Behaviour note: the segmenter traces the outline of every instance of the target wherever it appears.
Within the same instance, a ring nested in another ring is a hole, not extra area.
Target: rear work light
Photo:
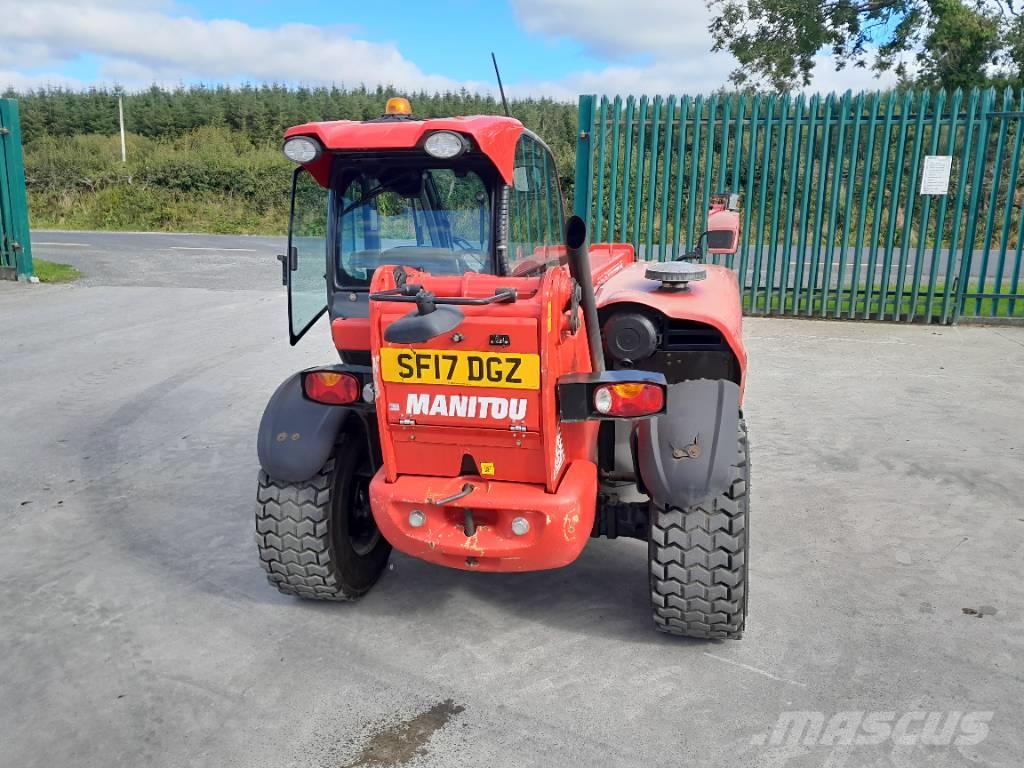
[[[283,153],[290,160],[298,164],[305,164],[313,161],[321,154],[321,146],[317,141],[309,137],[301,136],[296,136],[286,140],[283,146]]]
[[[361,396],[362,384],[358,377],[352,374],[332,371],[308,371],[303,376],[303,389],[307,398],[316,402],[331,405],[349,405],[359,400]]]
[[[595,388],[593,396],[594,410],[603,415],[621,417],[641,417],[661,412],[664,407],[664,388],[656,384],[633,382],[628,383],[604,384]]]
[[[436,131],[428,136],[424,143],[424,150],[433,157],[441,159],[449,159],[457,157],[465,152],[468,148],[466,140],[458,134],[450,131]]]

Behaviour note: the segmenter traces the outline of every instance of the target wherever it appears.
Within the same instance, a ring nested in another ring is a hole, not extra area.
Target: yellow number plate
[[[443,350],[413,350],[385,347],[380,349],[380,366],[382,379],[387,382],[414,384],[447,385],[523,389],[539,389],[540,375],[539,355],[535,354],[498,353]]]

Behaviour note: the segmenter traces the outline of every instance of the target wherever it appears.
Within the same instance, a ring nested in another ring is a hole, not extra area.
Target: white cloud
[[[570,73],[557,82],[534,83],[532,87],[559,98],[575,93],[622,94],[660,93],[692,94],[709,92],[728,85],[728,76],[737,63],[729,53],[711,51],[712,40],[708,29],[712,15],[702,0],[512,0],[520,24],[528,31],[555,39],[566,39],[576,42],[592,57],[616,62],[600,69]],[[896,77],[889,75],[878,80],[868,70],[849,68],[836,73],[832,57],[823,54],[818,56],[809,91],[871,90],[894,84]],[[519,84],[514,92],[530,92],[531,85]]]
[[[179,82],[184,80],[237,81],[245,79],[297,83],[391,84],[410,89],[446,90],[471,85],[440,75],[425,73],[392,44],[370,42],[352,37],[350,29],[291,24],[265,29],[228,19],[202,20],[174,12],[168,3],[119,0],[0,0],[0,16],[4,21],[0,59],[0,70],[21,66],[30,71],[57,68],[84,54],[98,57],[102,79],[130,86],[147,85],[151,82]]]
[[[854,92],[878,90],[895,86],[899,80],[893,72],[885,72],[878,78],[871,69],[848,66],[842,70],[836,72],[833,57],[819,53],[815,58],[815,66],[812,76],[812,86],[809,90],[817,91],[825,93],[832,92],[840,93],[850,90]]]
[[[731,63],[728,55],[707,53],[703,60],[658,61],[645,65],[616,64],[597,70],[588,70],[571,73],[558,81],[545,81],[517,84],[510,90],[517,95],[545,94],[554,98],[573,99],[580,93],[591,93],[613,95],[666,93],[685,94],[706,93],[726,85]]]
[[[77,79],[68,77],[56,72],[47,72],[31,74],[0,68],[0,94],[10,88],[20,92],[49,87],[62,87],[77,90],[85,89],[90,84]]]
[[[602,58],[620,58],[628,55],[649,54],[659,58],[678,58],[683,55],[700,57],[706,55],[711,45],[707,29],[711,15],[702,0],[578,0],[512,0],[520,22],[529,31],[555,38],[568,38],[580,42],[590,54]]]

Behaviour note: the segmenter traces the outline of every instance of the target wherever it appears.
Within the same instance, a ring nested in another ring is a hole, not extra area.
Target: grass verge
[[[53,283],[70,282],[82,276],[82,273],[72,266],[64,263],[52,262],[41,259],[33,259],[34,274],[42,283]]]
[[[839,296],[834,290],[830,293],[824,313],[822,307],[823,296],[821,289],[816,289],[812,305],[809,309],[807,290],[803,288],[797,308],[792,287],[787,289],[785,300],[781,300],[778,287],[773,288],[768,313],[833,318],[837,314],[842,318],[877,318],[882,311],[882,285],[875,285],[869,290],[862,285],[852,291],[847,286]],[[956,298],[952,291],[947,306],[945,297],[946,285],[937,282],[931,289],[925,284],[916,291],[906,287],[902,293],[894,294],[890,285],[884,303],[885,319],[892,319],[898,310],[901,320],[911,315],[918,320],[923,320],[930,316],[933,322],[945,316],[950,317],[955,313]],[[967,289],[963,317],[980,318],[991,317],[1002,318],[1007,317],[1024,318],[1024,298],[1006,281],[998,288],[993,286],[991,279],[983,292],[974,280]],[[753,314],[765,314],[766,290],[760,285]],[[742,306],[746,312],[751,312],[749,286]]]

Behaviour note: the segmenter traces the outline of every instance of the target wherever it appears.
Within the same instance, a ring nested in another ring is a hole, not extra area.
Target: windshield
[[[386,264],[409,266],[438,275],[460,275],[466,272],[493,272],[491,253],[492,222],[490,193],[483,179],[474,171],[462,168],[398,167],[392,165],[374,169],[350,170],[340,176],[340,195],[335,208],[338,213],[337,282],[343,286],[367,286],[376,267]]]

